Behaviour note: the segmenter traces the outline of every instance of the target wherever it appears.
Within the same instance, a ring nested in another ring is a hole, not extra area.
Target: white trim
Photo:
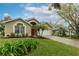
[[[28,28],[24,25],[22,26],[26,27],[24,29],[25,35],[26,33],[26,28]]]
[[[25,28],[24,31],[25,35],[26,33],[26,25],[24,23],[20,22],[15,22],[17,23],[13,24],[13,33],[15,33],[15,27],[18,23],[22,23]]]

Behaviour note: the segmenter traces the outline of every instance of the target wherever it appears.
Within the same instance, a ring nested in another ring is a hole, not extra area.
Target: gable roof
[[[31,26],[31,25],[20,18],[13,20],[3,23],[6,24],[12,22],[14,22],[20,20],[25,23]]]
[[[39,23],[41,23],[35,18],[28,18],[30,19],[26,20],[28,22],[34,20]]]

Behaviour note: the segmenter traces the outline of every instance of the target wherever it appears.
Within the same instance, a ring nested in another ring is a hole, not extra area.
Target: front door
[[[37,30],[33,29],[31,29],[31,36],[35,37],[37,34]]]

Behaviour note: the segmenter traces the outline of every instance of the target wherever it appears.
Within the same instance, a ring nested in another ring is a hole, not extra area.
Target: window
[[[34,22],[32,22],[29,24],[36,25],[36,23]]]
[[[24,28],[26,28],[22,25],[24,24],[19,23],[15,26],[15,33],[24,33]]]
[[[19,27],[17,26],[15,26],[15,33],[19,33]]]

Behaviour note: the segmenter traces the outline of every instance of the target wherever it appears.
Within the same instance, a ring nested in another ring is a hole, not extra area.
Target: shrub
[[[26,33],[25,37],[28,37],[28,33]]]
[[[15,33],[10,33],[10,36],[8,37],[14,38],[15,37]]]
[[[29,40],[24,39],[26,40],[22,39],[24,40],[18,40],[14,42],[10,43],[6,43],[2,46],[0,48],[0,55],[3,56],[19,56],[28,55],[28,53],[36,49],[38,44],[38,42],[34,40],[30,39],[32,40],[29,39]]]
[[[17,33],[15,37],[18,38],[23,37],[21,35]]]
[[[24,34],[23,32],[22,37],[28,37],[28,33]]]
[[[10,37],[10,35],[7,35],[7,37]]]
[[[10,35],[7,35],[7,37],[14,38],[26,37],[28,37],[28,36],[27,32],[26,34],[22,33],[23,34],[15,33],[10,33]]]
[[[71,35],[71,38],[75,39],[79,39],[79,35]]]
[[[27,48],[27,52],[29,52],[37,48],[37,43],[38,45],[37,41],[29,40],[26,44],[26,41],[23,43],[27,45],[26,48]]]
[[[22,34],[22,37],[25,37],[25,34]]]

